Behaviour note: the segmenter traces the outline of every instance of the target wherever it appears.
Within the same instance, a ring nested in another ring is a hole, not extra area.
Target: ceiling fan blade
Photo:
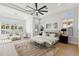
[[[27,10],[25,11],[31,12],[34,10]]]
[[[44,14],[39,11],[40,14],[43,15],[44,15]]]
[[[31,13],[32,16],[34,13]]]
[[[28,7],[34,10],[35,10],[35,9],[27,5],[26,7]]]
[[[39,9],[37,10],[40,10],[47,7],[48,6],[44,6]]]
[[[35,3],[36,11],[38,8],[37,3]]]
[[[42,12],[47,12],[49,11],[41,10],[39,11]]]

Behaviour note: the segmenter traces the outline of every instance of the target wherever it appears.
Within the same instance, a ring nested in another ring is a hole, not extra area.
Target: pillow
[[[50,34],[51,37],[55,37],[55,34]]]
[[[47,36],[47,35],[44,31],[43,36]]]

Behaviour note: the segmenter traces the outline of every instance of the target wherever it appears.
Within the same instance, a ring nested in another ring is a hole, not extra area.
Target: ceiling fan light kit
[[[29,7],[31,6],[25,6],[27,7],[31,9],[32,9],[33,13],[32,11],[31,15],[35,14],[37,17],[39,14],[44,15],[44,12],[49,12],[46,10],[42,10],[44,9],[48,9],[46,5],[40,8],[38,8],[38,3],[35,3],[35,8]]]

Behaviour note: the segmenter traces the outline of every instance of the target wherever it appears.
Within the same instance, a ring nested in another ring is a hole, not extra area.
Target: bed
[[[39,36],[35,36],[32,38],[32,42],[36,43],[35,44],[35,45],[39,45],[47,47],[51,47],[53,45],[59,40],[57,36],[56,38],[54,34],[49,35],[51,36],[44,36],[46,35],[41,36],[37,35]]]

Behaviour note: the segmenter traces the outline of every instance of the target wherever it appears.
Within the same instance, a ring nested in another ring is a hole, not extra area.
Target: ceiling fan
[[[26,7],[30,8],[31,10],[32,8],[33,13],[32,11],[31,15],[35,14],[37,17],[39,14],[44,15],[43,11],[44,12],[48,12],[49,11],[43,9],[48,9],[46,5],[40,8],[38,8],[38,3],[35,3],[35,8],[33,8],[27,5]]]

